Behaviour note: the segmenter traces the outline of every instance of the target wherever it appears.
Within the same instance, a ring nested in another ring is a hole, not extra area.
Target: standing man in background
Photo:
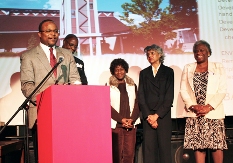
[[[63,58],[62,62],[53,72],[49,77],[41,86],[35,94],[30,100],[33,102],[29,104],[28,114],[29,124],[29,128],[32,132],[34,152],[35,156],[35,162],[38,163],[38,155],[37,122],[37,117],[36,96],[50,86],[56,84],[60,85],[69,83],[72,84],[81,84],[80,79],[75,63],[74,59],[70,51],[56,46],[58,39],[59,35],[59,31],[56,25],[53,20],[47,19],[42,21],[39,25],[39,29],[38,34],[40,41],[39,45],[27,51],[21,55],[20,59],[21,63],[20,69],[21,77],[20,75],[21,85],[21,90],[25,97],[29,97],[35,89],[56,64],[59,58]],[[62,70],[62,66],[67,68]]]
[[[78,46],[78,39],[76,35],[72,34],[68,34],[64,39],[63,41],[63,45],[62,47],[66,49],[70,49],[72,52],[73,55],[77,50]],[[74,57],[78,71],[81,79],[82,85],[87,85],[88,83],[87,78],[85,74],[84,67],[84,62],[75,56]]]
[[[174,93],[174,70],[164,65],[163,64],[165,55],[164,54],[162,48],[154,44],[150,46],[148,46],[143,50],[146,54],[147,59],[151,65],[140,72],[139,79],[139,106],[142,113],[143,119],[143,163],[154,163],[158,162],[163,163],[172,163],[171,148],[171,136],[172,132],[171,109],[173,103]]]

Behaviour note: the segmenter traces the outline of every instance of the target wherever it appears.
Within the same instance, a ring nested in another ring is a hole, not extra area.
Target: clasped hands
[[[211,108],[213,108],[209,105],[193,105],[189,107],[189,110],[193,111],[196,115],[196,116],[200,117],[198,116],[204,116],[212,110]]]
[[[133,119],[131,119],[123,118],[122,121],[122,126],[127,129],[132,128],[133,128]]]
[[[154,115],[150,115],[147,117],[147,121],[151,126],[152,128],[156,129],[158,126],[158,121],[157,123],[158,115],[156,114],[152,114]]]

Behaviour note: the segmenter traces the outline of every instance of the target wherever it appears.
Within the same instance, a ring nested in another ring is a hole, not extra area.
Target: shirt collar
[[[50,47],[40,42],[40,45],[44,51],[49,51]],[[54,49],[52,50],[55,50],[55,46],[51,47]]]
[[[152,71],[154,72],[155,69],[152,65]],[[157,72],[159,68],[161,64],[160,63],[158,67],[157,68]]]

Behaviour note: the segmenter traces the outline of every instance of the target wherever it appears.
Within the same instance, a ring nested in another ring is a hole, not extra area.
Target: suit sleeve
[[[68,54],[69,60],[70,60],[70,64],[69,79],[70,83],[72,84],[76,83],[74,84],[81,84],[80,76],[77,69],[76,64],[76,63],[73,56],[71,55],[73,54]]]
[[[166,83],[164,92],[162,94],[164,93],[163,102],[162,100],[162,105],[160,105],[156,113],[158,114],[160,118],[163,118],[171,109],[173,103],[174,95],[174,73],[173,69],[170,69],[169,73],[168,74]]]
[[[192,105],[197,105],[197,101],[196,103],[195,98],[196,100],[194,92],[189,92],[192,90],[188,81],[188,70],[187,65],[186,65],[183,70],[181,78],[180,89],[180,94],[183,101],[185,105],[186,110],[187,109]]]
[[[31,60],[27,56],[27,54],[22,54],[20,58],[21,65],[20,68],[20,72],[21,88],[22,92],[25,97],[29,97],[30,94],[34,91],[35,87],[35,81],[33,67]],[[36,95],[31,99],[34,101],[36,101]]]
[[[82,68],[78,68],[79,74],[81,79],[82,85],[87,85],[88,83],[87,78],[85,74],[84,66],[84,62],[80,60],[82,62],[79,64],[82,64]]]
[[[80,59],[74,56],[74,60],[75,60],[77,66],[75,67],[77,67],[80,78],[82,85],[87,85],[88,83],[87,78],[85,74],[84,67],[84,62]]]
[[[227,79],[225,70],[222,64],[218,63],[216,65],[215,63],[216,70],[218,73],[214,76],[218,76],[218,80],[215,81],[215,82],[217,85],[215,85],[217,89],[215,93],[212,94],[212,97],[208,103],[215,109],[216,108],[221,104],[226,95],[227,91]],[[218,84],[216,82],[218,81]],[[210,96],[210,94],[207,95]],[[208,89],[207,92],[208,94]]]
[[[143,83],[144,83],[143,72],[141,71],[139,75],[139,87],[138,94],[139,106],[142,113],[143,119],[145,119],[149,116],[147,115],[150,115],[150,110],[146,103],[144,88]]]

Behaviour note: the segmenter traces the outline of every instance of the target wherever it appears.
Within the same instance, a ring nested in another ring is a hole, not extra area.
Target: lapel
[[[51,72],[51,66],[45,53],[41,47],[39,46],[38,45],[36,51],[37,49],[37,55],[36,55],[38,59],[44,67],[48,74],[50,70]],[[53,73],[52,74],[52,78],[55,80],[56,79]]]
[[[57,75],[58,78],[61,74],[63,74],[61,67],[61,65],[64,65],[65,60],[65,56],[64,55],[59,47],[54,48],[56,49],[56,53],[57,63],[59,61],[59,57],[62,57],[60,56],[64,57],[64,59],[62,63],[58,65],[57,70],[58,77]]]
[[[216,67],[215,69],[215,64],[211,62],[208,62],[208,68],[209,76],[215,75],[216,71],[215,73]]]
[[[164,65],[162,64],[161,64],[155,77],[156,80],[156,78],[161,79],[161,77],[163,77],[165,73],[166,70]]]
[[[150,66],[146,69],[146,73],[144,74],[146,74],[146,78],[152,82],[154,81],[154,78],[152,70],[152,66]]]
[[[69,78],[70,66],[69,68],[70,64],[70,59],[73,57],[71,53],[69,54],[70,53],[65,53],[65,51],[60,47],[56,47],[56,55],[57,61],[59,61],[59,57],[63,57],[64,59],[61,64],[58,65],[57,70],[57,81],[66,83],[69,82]]]
[[[211,90],[211,88],[209,87],[214,86],[214,84],[210,84],[211,81],[215,81],[217,80],[212,78],[216,78],[215,69],[214,65],[212,64],[214,63],[209,62],[208,65],[208,84],[207,88],[208,86],[207,90]],[[187,75],[188,77],[188,81],[190,86],[193,91],[194,91],[193,80],[194,73],[196,69],[197,64],[196,62],[191,64],[188,67]]]
[[[211,62],[209,62],[208,65],[208,73],[209,71],[208,75],[208,79],[207,92],[208,93],[211,91],[216,90],[216,85],[219,79],[219,75],[217,74],[215,64]]]
[[[194,92],[194,88],[193,81],[194,74],[196,67],[196,63],[192,63],[194,64],[190,64],[187,68],[188,70],[187,71],[188,75],[187,73],[188,81],[188,82],[193,92]]]
[[[150,66],[147,68],[146,77],[155,87],[159,88],[160,82],[159,78],[160,79],[163,75],[165,70],[164,67],[164,66],[165,65],[161,64],[155,77],[153,76],[152,67],[153,66]]]
[[[217,85],[214,84],[218,81],[218,76],[217,76],[215,71],[215,67],[214,63],[209,62],[208,65],[208,78],[207,93],[211,90],[216,90],[213,88]],[[194,87],[193,83],[194,71],[195,73],[196,65],[197,65],[196,62],[195,63],[189,64],[187,72],[188,74],[187,73],[188,78],[188,82],[193,92],[194,92]]]

